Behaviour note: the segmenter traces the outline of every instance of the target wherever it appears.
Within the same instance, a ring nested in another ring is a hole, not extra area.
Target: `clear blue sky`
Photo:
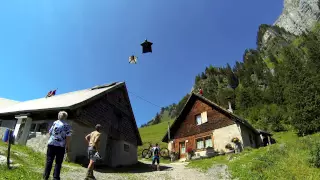
[[[117,81],[123,81],[127,83],[128,90],[160,106],[165,106],[178,101],[191,90],[196,75],[202,72],[207,65],[223,66],[227,63],[233,65],[236,60],[241,60],[245,48],[255,48],[258,26],[263,23],[272,24],[282,12],[283,0],[269,0],[265,1],[249,0],[242,1],[236,0],[147,0],[97,0],[93,1],[81,0],[56,1],[50,0],[22,0],[20,1],[0,1],[0,80],[1,84],[0,97],[23,101],[43,97],[50,89],[59,88],[57,94],[93,87],[91,86]],[[139,126],[154,117],[159,108],[129,94],[137,122]],[[141,48],[140,44],[146,38],[154,43],[152,54],[141,54]],[[128,64],[128,58],[132,53],[138,56],[138,65]]]

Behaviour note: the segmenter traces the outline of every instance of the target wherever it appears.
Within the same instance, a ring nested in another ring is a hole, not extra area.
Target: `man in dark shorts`
[[[160,149],[157,143],[156,146],[152,148],[153,156],[152,160],[152,164],[153,168],[155,166],[155,162],[157,162],[157,168],[158,172],[160,169],[160,165],[159,167],[160,161]]]
[[[88,157],[90,161],[88,167],[87,175],[86,176],[85,180],[94,179],[95,179],[94,175],[93,174],[94,164],[96,161],[96,160],[101,158],[98,153],[100,146],[100,140],[101,132],[100,134],[101,126],[100,124],[97,124],[95,127],[96,130],[87,135],[85,138],[88,143]]]

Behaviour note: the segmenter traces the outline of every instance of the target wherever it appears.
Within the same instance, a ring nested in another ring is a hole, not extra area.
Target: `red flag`
[[[50,97],[52,93],[52,91],[49,91],[47,95],[46,96],[46,97]]]

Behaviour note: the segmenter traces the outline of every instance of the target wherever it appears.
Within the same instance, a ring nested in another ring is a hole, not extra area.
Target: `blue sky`
[[[93,1],[77,0],[60,1],[46,0],[37,0],[22,1],[0,1],[0,80],[1,84],[0,97],[22,101],[43,97],[50,89],[59,88],[57,94],[88,88],[97,85],[117,81],[125,81],[130,91],[159,106],[165,106],[178,101],[191,90],[196,75],[202,72],[207,65],[223,66],[227,63],[233,65],[236,60],[241,60],[245,48],[255,48],[257,31],[260,24],[272,24],[281,13],[284,1],[274,0],[263,1],[251,0],[242,1],[234,0],[152,0],[137,0],[133,1],[125,0],[97,0]],[[137,122],[139,126],[154,117],[159,108],[129,94]],[[152,54],[141,54],[141,48],[140,44],[146,38],[154,43]],[[133,54],[138,56],[138,65],[128,64],[128,57]]]

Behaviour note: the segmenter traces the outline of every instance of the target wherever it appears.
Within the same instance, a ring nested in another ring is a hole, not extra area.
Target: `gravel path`
[[[124,179],[131,180],[150,180],[148,179],[160,180],[214,180],[231,179],[227,169],[227,166],[223,165],[216,165],[209,169],[207,173],[200,172],[196,170],[185,167],[186,163],[180,163],[162,164],[161,171],[151,171],[150,165],[148,162],[144,162],[144,168],[126,170],[122,172],[117,172],[109,170],[98,170],[93,172],[97,180],[126,180]],[[65,180],[79,180],[84,179],[86,172],[86,168],[77,168],[67,173],[63,173],[61,178]]]

